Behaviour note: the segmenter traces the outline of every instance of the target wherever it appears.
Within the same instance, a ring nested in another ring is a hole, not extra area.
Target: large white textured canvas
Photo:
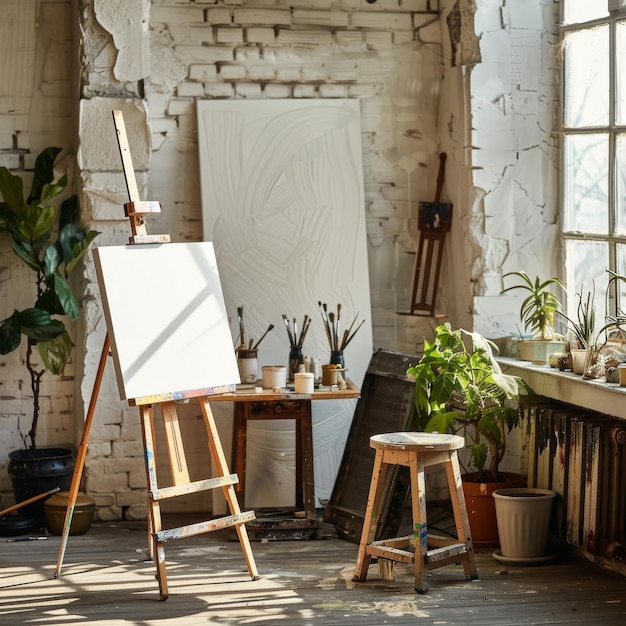
[[[240,380],[231,338],[213,244],[209,242],[181,244],[111,246],[94,249],[94,258],[121,399],[136,400],[140,403],[169,395],[174,399],[203,395],[221,387],[232,388]]]
[[[270,323],[276,325],[259,346],[259,365],[288,364],[289,341],[280,315],[284,314],[300,323],[306,313],[314,319],[304,344],[304,354],[328,363],[330,352],[317,302],[325,302],[333,312],[342,303],[341,324],[345,330],[355,317],[366,321],[345,351],[347,376],[360,386],[372,353],[372,340],[365,218],[359,100],[240,100],[202,101],[197,104],[204,240],[214,242],[226,305],[231,317],[243,304],[247,337],[260,337]],[[247,458],[247,492],[251,499],[246,506],[289,505],[293,497],[293,422],[251,422]],[[316,495],[322,500],[330,495],[343,451],[356,400],[314,402],[314,432]],[[234,341],[239,329],[232,327]]]

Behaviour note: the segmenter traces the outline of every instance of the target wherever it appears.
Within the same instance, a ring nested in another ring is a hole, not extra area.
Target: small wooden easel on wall
[[[435,310],[445,239],[451,227],[452,213],[452,204],[440,202],[445,169],[446,153],[441,153],[439,157],[439,166],[435,199],[434,202],[420,202],[418,217],[419,242],[415,260],[411,302],[409,311],[396,311],[400,315],[406,315],[436,317],[447,317],[443,315],[436,315]]]
[[[241,513],[233,485],[238,482],[237,474],[230,474],[210,405],[211,395],[234,390],[237,370],[212,244],[169,244],[169,235],[148,235],[144,216],[161,211],[158,202],[140,202],[121,110],[113,113],[130,201],[124,207],[131,224],[130,246],[96,248],[94,254],[108,328],[85,421],[71,486],[55,576],[59,577],[88,448],[88,440],[107,357],[112,354],[122,397],[140,409],[148,489],[149,556],[156,559],[156,574],[161,601],[169,598],[163,545],[167,541],[235,526],[251,578],[255,581],[258,575],[245,524],[255,519],[254,511]],[[207,430],[209,451],[215,468],[215,476],[191,482],[176,407],[177,400],[187,402],[192,397],[198,398]],[[162,500],[221,487],[230,511],[228,516],[175,528],[163,529],[160,505]],[[172,485],[158,488],[155,431],[155,409],[158,405],[162,417]],[[182,267],[184,279],[158,303],[152,300],[157,288],[169,281],[169,272]],[[206,352],[213,356],[200,373],[192,370],[190,378],[184,379],[188,362],[192,364]],[[129,288],[129,275],[141,277],[141,283]],[[179,337],[184,332],[197,332],[199,337]],[[176,296],[182,290],[186,300],[178,302]],[[162,387],[171,383],[176,387]],[[178,381],[179,370],[184,370]]]

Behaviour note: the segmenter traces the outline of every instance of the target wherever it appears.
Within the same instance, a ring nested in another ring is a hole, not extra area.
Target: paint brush
[[[332,350],[332,341],[329,327],[328,326],[328,319],[324,309],[326,305],[322,305],[321,301],[318,301],[318,303],[323,321],[325,330],[329,345]]]
[[[290,327],[289,321],[286,315],[282,313],[282,317],[285,325],[290,343],[290,346],[294,347],[294,342]]]
[[[365,319],[361,321],[361,322],[354,331],[349,337],[345,343],[345,347],[349,344],[358,331],[365,321]]]
[[[256,343],[253,347],[253,349],[257,349],[262,340],[263,340],[270,331],[274,328],[274,324],[270,324],[267,329],[261,337]]]
[[[238,317],[239,319],[240,335],[240,344],[241,346],[245,346],[245,333],[243,319],[243,306],[241,306],[237,308]]]
[[[300,346],[302,346],[307,333],[310,325],[311,324],[311,320],[312,319],[307,316],[305,316],[306,320],[306,323],[303,323],[303,327],[300,338],[299,343]]]
[[[328,315],[329,319],[332,337],[332,341],[331,350],[337,350],[337,338],[335,332],[335,317],[334,312],[331,311]]]

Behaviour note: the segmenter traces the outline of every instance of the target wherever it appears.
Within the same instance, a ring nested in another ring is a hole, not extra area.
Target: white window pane
[[[563,18],[565,24],[578,23],[608,16],[608,0],[562,0],[563,4]]]
[[[622,124],[626,123],[626,61],[625,57],[626,53],[626,21],[621,21],[616,23],[616,97],[616,119],[618,124]]]
[[[585,232],[597,234],[608,234],[608,134],[586,134],[582,135],[565,136],[563,143],[564,156],[563,179],[563,229],[567,232]]]
[[[607,242],[584,240],[568,240],[565,245],[566,259],[566,266],[567,304],[568,316],[575,320],[577,302],[576,293],[580,293],[585,301],[587,292],[595,291],[596,332],[603,326],[606,313],[605,297],[609,276],[606,270],[609,263]]]
[[[609,119],[609,100],[608,25],[591,29],[569,33],[565,39],[564,82],[565,80],[564,126],[575,128],[608,125]]]
[[[617,316],[622,318],[626,318],[626,282],[622,280],[618,280],[614,282],[617,287],[617,294],[618,300],[617,304],[611,303],[609,314],[612,316]],[[617,264],[616,273],[622,276],[626,276],[626,245],[618,244],[616,248]]]
[[[618,134],[616,137],[616,158],[615,180],[616,220],[616,235],[626,236],[626,134]],[[626,266],[623,271],[626,273]]]

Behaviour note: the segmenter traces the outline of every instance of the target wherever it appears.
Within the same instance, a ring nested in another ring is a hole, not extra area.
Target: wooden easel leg
[[[353,580],[357,582],[366,580],[370,561],[370,557],[367,551],[367,546],[374,541],[377,529],[377,520],[378,508],[382,495],[388,469],[388,465],[383,463],[384,450],[377,448],[372,474],[369,492],[362,530]]]
[[[224,476],[230,474],[215,421],[209,402],[206,398],[201,398],[200,403],[207,430],[209,447],[216,467],[220,476]],[[259,579],[259,577],[246,528],[244,523],[237,523],[235,526],[247,565],[250,574],[253,580]],[[236,515],[241,513],[241,511],[233,485],[227,485],[222,487],[223,493],[232,515]]]
[[[162,524],[159,501],[154,498],[158,490],[154,430],[154,409],[152,405],[140,406],[141,421],[143,436],[148,489],[148,514],[150,539],[149,540],[155,560],[156,568],[156,576],[159,586],[160,600],[166,600],[168,596],[168,590],[164,548],[162,542],[157,541],[157,533],[162,530]]]
[[[91,397],[83,428],[73,475],[68,497],[68,503],[54,577],[58,578],[60,573],[71,526],[72,519],[78,494],[88,448],[89,435],[95,412],[96,404],[103,377],[105,367],[110,348],[110,342],[108,333],[105,338],[97,370]]]

